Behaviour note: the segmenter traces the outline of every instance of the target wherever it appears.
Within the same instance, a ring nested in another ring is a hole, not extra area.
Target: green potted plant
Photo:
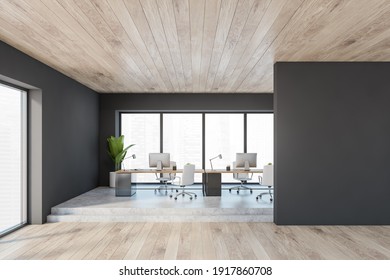
[[[135,145],[136,144],[132,144],[124,148],[124,136],[122,135],[118,137],[111,136],[107,138],[108,146],[108,153],[113,162],[115,166],[115,171],[117,171],[121,169],[121,165],[126,156],[127,152],[128,149]],[[110,187],[115,187],[115,172],[110,172]]]

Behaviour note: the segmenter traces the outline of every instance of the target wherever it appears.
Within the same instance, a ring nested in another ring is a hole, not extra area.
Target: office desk
[[[227,171],[226,169],[216,169],[212,170],[196,169],[194,173],[202,173],[202,183],[203,195],[208,196],[221,196],[221,173],[262,173],[264,169],[250,169],[248,172],[243,169],[236,169]],[[178,173],[182,173],[184,171],[181,169],[174,170],[168,169],[159,170],[153,169],[130,169],[126,170],[120,170],[115,172],[118,174],[128,174],[151,173],[159,174],[164,173],[170,173],[174,174]],[[135,190],[129,190],[132,195],[135,193]],[[117,193],[122,193],[119,188]],[[131,188],[131,182],[129,187],[126,188]],[[129,193],[127,190],[125,193]]]
[[[134,177],[136,174],[145,173],[150,173],[161,174],[163,173],[168,174],[166,173],[171,174],[181,173],[184,171],[181,169],[174,170],[172,169],[165,169],[161,170],[151,169],[130,169],[126,170],[122,170],[116,171],[116,182],[122,182],[118,184],[116,184],[116,188],[115,190],[116,196],[130,196],[134,195],[136,191],[134,187],[133,189],[132,181],[134,181]],[[204,173],[204,169],[195,169],[195,173]]]
[[[226,169],[216,169],[212,170],[205,170],[203,174],[203,194],[206,196],[221,196],[221,174],[224,173],[244,173],[242,174],[249,173],[263,173],[263,169],[251,169],[248,171],[243,170],[245,169],[236,169],[227,171]]]

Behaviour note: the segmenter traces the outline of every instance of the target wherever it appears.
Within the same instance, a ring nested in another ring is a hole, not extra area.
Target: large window
[[[121,128],[122,135],[125,135],[125,147],[131,144],[136,144],[128,150],[126,158],[123,162],[123,168],[128,169],[134,168],[143,169],[149,167],[149,153],[156,153],[160,152],[160,114],[147,114],[136,113],[132,114],[122,114],[121,121]],[[137,174],[136,182],[148,182],[155,181],[155,174]],[[132,153],[136,155],[135,159],[131,158]]]
[[[210,159],[220,154],[222,155],[222,159],[218,158],[212,161],[214,169],[221,169],[226,168],[227,165],[231,165],[235,159],[236,152],[244,152],[244,114],[218,114],[214,113],[205,115],[205,156],[206,160],[205,169],[211,169],[209,158]],[[234,182],[231,174],[222,174],[222,182]]]
[[[210,159],[221,154],[222,158],[213,160],[213,169],[225,169],[227,165],[232,166],[237,152],[254,152],[258,153],[257,167],[261,168],[269,162],[273,163],[273,113],[129,113],[121,112],[121,134],[125,135],[125,145],[136,144],[128,153],[128,157],[136,153],[136,159],[129,158],[124,161],[124,168],[145,168],[149,167],[148,156],[150,152],[161,152],[170,153],[171,161],[175,161],[179,169],[186,163],[193,163],[198,168],[210,169]],[[154,174],[138,174],[137,182],[156,182]],[[234,182],[232,174],[223,174],[222,179],[224,183]],[[195,174],[195,182],[202,182],[201,174]]]
[[[195,168],[202,169],[202,114],[163,114],[163,151],[170,154],[171,160],[176,162],[177,166],[181,168],[187,163],[195,164]],[[201,174],[197,173],[195,175],[195,182],[201,182],[202,178]]]
[[[27,189],[27,150],[27,121],[26,92],[0,84],[0,179],[0,235],[27,222],[27,201],[26,197]]]
[[[269,163],[274,163],[273,150],[273,114],[247,114],[247,152],[257,152],[257,167],[262,168]]]

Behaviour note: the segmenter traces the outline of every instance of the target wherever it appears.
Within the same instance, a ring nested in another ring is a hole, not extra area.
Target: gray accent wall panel
[[[313,225],[330,224],[390,224],[390,109],[390,63],[360,62],[351,63],[341,62],[315,63],[281,62],[275,64],[275,189],[275,222],[280,225],[303,224]]]
[[[103,186],[107,186],[109,173],[113,169],[113,165],[106,152],[107,146],[106,138],[111,135],[115,135],[116,131],[115,124],[116,111],[130,110],[135,111],[225,111],[256,111],[273,112],[273,94],[192,94],[188,93],[180,94],[177,93],[173,94],[163,93],[165,94],[100,94],[100,112],[99,149],[100,153],[99,166],[99,185]]]
[[[96,187],[98,182],[98,143],[99,97],[97,93],[47,66],[0,41],[0,75],[4,76],[42,90],[42,144],[43,148],[42,163],[42,178],[43,182],[42,191],[42,219],[46,222],[46,216],[50,213],[51,207],[63,202]]]

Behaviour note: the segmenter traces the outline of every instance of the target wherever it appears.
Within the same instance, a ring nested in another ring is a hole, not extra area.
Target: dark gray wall
[[[390,224],[390,171],[390,63],[275,63],[275,70],[275,187],[275,223],[282,224]]]
[[[43,194],[43,220],[45,221],[51,207],[91,189],[97,186],[98,170],[98,140],[99,98],[97,93],[19,51],[0,41],[0,75],[34,86],[42,90],[43,154],[43,184],[42,188]]]
[[[115,135],[115,112],[122,110],[134,110],[143,111],[147,110],[156,111],[175,111],[179,110],[184,111],[207,111],[224,110],[229,111],[233,110],[240,111],[273,111],[273,98],[272,94],[184,94],[104,94],[100,95],[100,114],[99,149],[100,153],[99,166],[99,184],[103,186],[108,185],[108,179],[109,173],[113,168],[111,161],[106,153],[107,145],[106,139],[111,135]]]

